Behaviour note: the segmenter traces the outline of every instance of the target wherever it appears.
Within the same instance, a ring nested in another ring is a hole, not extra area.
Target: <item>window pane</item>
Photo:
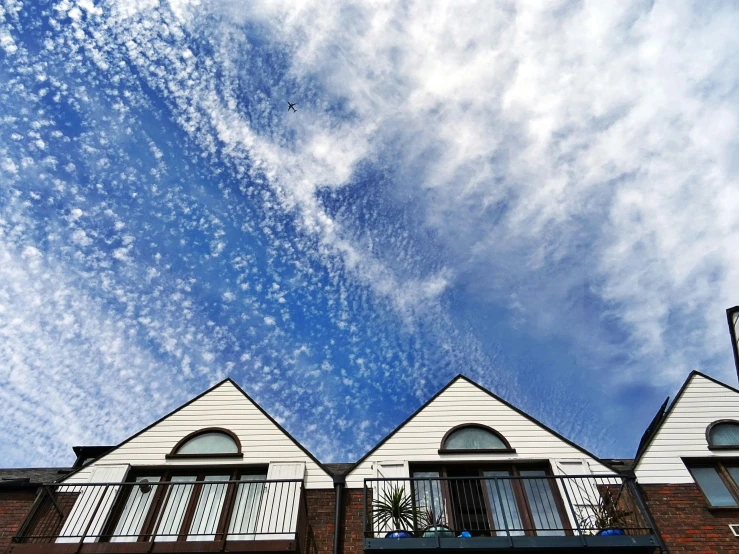
[[[172,482],[166,491],[165,500],[159,515],[159,522],[156,531],[156,536],[154,540],[158,542],[168,542],[177,540],[184,517],[192,492],[194,485],[185,483],[196,481],[196,476],[174,476],[171,480]]]
[[[189,440],[177,450],[176,454],[206,454],[229,453],[238,453],[238,447],[231,437],[224,433],[218,432],[208,432],[197,436]]]
[[[220,517],[226,492],[228,485],[227,483],[206,483],[201,485],[201,489],[197,501],[195,512],[187,539],[189,541],[210,541],[215,540],[215,535]],[[229,475],[216,475],[214,476],[206,476],[204,481],[229,481]]]
[[[245,475],[241,477],[242,483],[239,484],[229,527],[228,532],[228,540],[254,540],[259,509],[264,489],[264,482],[266,479],[266,474],[260,475]]]
[[[707,467],[701,467],[697,468],[691,468],[691,472],[696,480],[700,488],[713,506],[735,506],[737,504],[724,483],[718,474],[715,468]]]
[[[147,485],[147,483],[156,483],[160,480],[159,476],[136,477],[136,483],[141,483],[145,481],[142,486],[134,486],[129,488],[128,497],[120,517],[113,532],[114,536],[110,538],[110,542],[136,542],[141,531],[156,491],[157,485]]]
[[[710,443],[715,446],[739,446],[739,425],[732,423],[722,423],[714,426],[710,432]]]
[[[469,427],[457,430],[448,437],[443,446],[447,449],[506,449],[505,444],[495,435],[481,428]]]
[[[522,481],[527,498],[535,528],[537,536],[550,536],[565,535],[559,512],[555,502],[553,492],[551,489],[549,480],[545,478],[541,479],[533,479],[529,478]],[[536,476],[546,476],[546,472],[542,470],[520,470],[521,476],[529,477]]]
[[[736,484],[739,486],[739,467],[728,467],[727,470]]]
[[[509,534],[515,536],[525,535],[525,533],[522,529],[522,525],[513,489],[512,483],[510,479],[486,479],[486,487],[491,508],[493,512],[493,522],[495,527],[497,536],[506,536]],[[509,476],[509,471],[484,471],[483,474],[485,478],[498,477],[505,477]],[[508,534],[505,530],[509,530]]]
[[[442,504],[442,497],[438,471],[427,471],[423,472],[413,472],[416,505],[424,513],[429,515],[433,519],[428,523],[431,525],[438,523],[446,525],[447,519]]]

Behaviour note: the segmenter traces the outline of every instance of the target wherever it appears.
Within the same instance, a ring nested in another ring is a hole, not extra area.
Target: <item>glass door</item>
[[[511,477],[511,470],[497,470],[493,471],[482,471],[485,478],[485,485],[488,497],[488,503],[491,508],[494,531],[494,536],[518,536],[525,535],[524,527],[521,518],[515,492],[516,484],[512,479],[507,478],[499,479],[503,477]]]
[[[530,517],[537,536],[557,536],[566,535],[562,521],[557,492],[552,486],[551,480],[547,478],[547,473],[544,469],[536,470],[522,470],[518,471],[522,477],[528,477],[521,480],[530,513]]]

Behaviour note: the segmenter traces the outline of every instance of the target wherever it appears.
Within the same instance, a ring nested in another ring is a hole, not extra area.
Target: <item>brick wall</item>
[[[341,554],[363,554],[364,550],[363,537],[364,532],[362,519],[363,517],[363,489],[345,489],[343,498],[344,510],[343,527],[341,531],[342,535],[342,550]]]
[[[739,523],[739,510],[708,510],[705,498],[695,484],[677,484],[675,485],[641,485],[643,496],[670,553],[735,554],[739,553],[739,537],[735,537],[728,527],[728,523]]]
[[[0,552],[5,552],[9,546],[12,539],[24,521],[35,499],[36,495],[36,490],[20,490],[18,491],[8,491],[0,492]]]
[[[308,516],[308,520],[310,528],[308,536],[308,541],[307,554],[331,554],[333,547],[333,540],[335,509],[335,493],[333,489],[324,490],[306,489],[306,501]]]
[[[333,541],[335,510],[335,490],[306,490],[306,501],[310,527],[307,550],[308,554],[332,554]],[[362,523],[363,511],[363,489],[344,489],[343,494],[343,514],[340,532],[340,542],[341,554],[363,554],[363,527]]]

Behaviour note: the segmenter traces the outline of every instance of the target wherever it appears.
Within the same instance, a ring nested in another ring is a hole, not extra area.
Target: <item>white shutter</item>
[[[587,522],[593,513],[592,507],[598,503],[599,496],[597,487],[594,479],[573,477],[569,479],[557,479],[561,497],[565,505],[571,528],[576,531],[578,524]],[[588,476],[593,474],[587,459],[572,459],[570,460],[555,460],[553,464],[556,475],[571,476]]]
[[[73,543],[80,542],[84,533],[85,537],[84,542],[96,542],[99,537],[117,495],[120,486],[104,486],[68,486],[60,487],[59,491],[64,493],[75,492],[79,495],[56,541],[58,543]],[[122,465],[94,466],[87,482],[94,483],[122,483],[128,471],[129,464]]]
[[[270,482],[274,480],[293,479],[303,480],[305,473],[305,462],[271,462],[268,469],[267,479],[262,496],[256,528],[256,540],[294,540],[296,530],[302,484],[301,482]]]
[[[392,490],[397,486],[403,487],[407,496],[412,494],[408,462],[406,461],[385,461],[383,462],[374,462],[374,477],[381,480],[373,482],[373,501],[383,498],[386,494],[391,494]],[[387,524],[380,526],[375,524],[373,519],[373,526],[375,534],[391,531],[391,524]],[[402,479],[394,481],[382,481],[382,479]]]

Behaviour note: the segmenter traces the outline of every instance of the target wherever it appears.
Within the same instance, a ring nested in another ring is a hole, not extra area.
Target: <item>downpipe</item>
[[[345,476],[334,476],[333,479],[335,490],[335,518],[334,531],[333,554],[340,554],[341,527],[340,527],[342,519],[343,505],[343,491],[345,484]]]

